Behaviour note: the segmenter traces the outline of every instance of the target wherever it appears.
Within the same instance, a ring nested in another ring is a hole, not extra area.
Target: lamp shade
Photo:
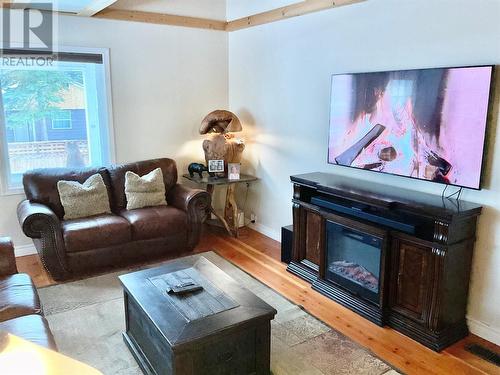
[[[231,132],[238,132],[242,131],[241,123],[237,116],[233,113],[229,111],[223,110],[215,110],[207,115],[202,121],[199,132],[201,134],[214,133],[218,133],[223,134]]]

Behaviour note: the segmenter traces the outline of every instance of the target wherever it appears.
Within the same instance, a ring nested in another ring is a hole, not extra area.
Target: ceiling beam
[[[157,24],[178,26],[225,31],[229,32],[286,19],[341,6],[367,1],[368,0],[306,0],[286,6],[261,13],[227,22],[223,21],[193,17],[159,13],[111,8],[109,7],[119,0],[94,0],[90,5],[78,13],[79,16],[83,16],[106,19],[130,21]],[[13,7],[18,0],[0,0],[0,6],[9,7]],[[22,0],[26,2],[30,0]]]
[[[208,29],[217,30],[225,30],[227,22],[223,21],[199,18],[158,13],[138,11],[123,10],[114,8],[107,8],[94,15],[94,18],[98,18],[119,20],[123,20],[141,22],[157,24],[161,24],[179,26]]]
[[[77,15],[82,16],[86,16],[88,17],[93,16],[97,13],[107,8],[118,1],[119,0],[93,0],[89,5],[80,11]]]
[[[304,0],[304,1],[261,13],[227,22],[226,31],[234,31],[255,26],[273,22],[293,17],[295,17],[319,11],[356,3],[365,1],[367,0]]]

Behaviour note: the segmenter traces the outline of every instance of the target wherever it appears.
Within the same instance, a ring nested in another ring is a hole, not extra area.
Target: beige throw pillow
[[[86,217],[107,213],[111,213],[107,189],[102,177],[99,173],[91,176],[82,184],[76,181],[66,181],[62,180],[57,182],[57,187],[62,205],[65,213],[64,220]]]
[[[165,187],[163,179],[162,169],[158,168],[141,177],[131,171],[127,171],[125,175],[125,191],[127,202],[127,210],[130,210],[145,207],[167,205],[165,197]]]

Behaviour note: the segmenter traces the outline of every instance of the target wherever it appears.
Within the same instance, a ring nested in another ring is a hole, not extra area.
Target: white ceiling
[[[226,21],[226,0],[118,0],[109,8],[160,13],[179,15]],[[55,11],[71,13],[79,13],[92,4],[105,4],[110,3],[110,0],[18,0],[11,0],[15,7],[16,3],[24,7],[28,3],[32,3],[31,8],[42,9],[47,9],[44,3],[52,3],[53,9]]]
[[[110,8],[115,8],[131,10],[135,10],[188,16],[226,21],[232,20],[271,10],[303,1],[304,0],[119,0]]]
[[[72,13],[78,13],[87,6],[95,0],[15,0],[11,2],[15,8],[16,3],[23,6],[29,3],[33,3],[32,8],[41,9],[49,9],[45,4],[52,3],[52,10],[57,11]]]
[[[63,8],[65,12],[72,12],[77,13],[88,6],[93,1],[91,0],[58,0],[53,3],[53,7],[59,8],[55,10],[62,11]],[[36,1],[39,2],[45,2],[43,1]]]
[[[113,8],[152,12],[178,15],[195,17],[226,21],[226,0],[119,0],[110,7]]]
[[[228,21],[245,17],[264,12],[275,9],[292,4],[297,3],[303,0],[227,0],[226,15]]]
[[[110,8],[126,10],[131,10],[187,16],[226,21],[232,20],[252,15],[302,1],[300,0],[117,0]],[[109,0],[13,0],[14,3],[34,3],[53,2],[54,10],[63,12],[76,13],[80,12],[92,3],[109,3]]]

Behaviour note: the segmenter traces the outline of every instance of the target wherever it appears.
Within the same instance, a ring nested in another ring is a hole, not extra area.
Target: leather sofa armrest
[[[50,208],[40,203],[32,203],[28,200],[20,202],[17,209],[18,219],[24,234],[31,238],[41,238],[43,231],[51,229],[60,231],[60,220]]]
[[[211,196],[204,190],[191,188],[178,184],[176,184],[170,191],[167,196],[167,203],[186,212],[188,219],[188,248],[194,248],[199,241],[202,230],[202,225],[205,221],[210,210],[211,202]]]
[[[7,237],[0,237],[0,277],[16,274],[18,272],[15,259],[14,247],[12,241]]]
[[[176,184],[168,194],[167,199],[168,204],[187,212],[189,215],[193,214],[196,220],[202,222],[206,219],[207,209],[210,207],[211,201],[210,195],[204,190],[191,188],[178,184]]]
[[[17,209],[18,219],[24,234],[33,239],[35,246],[46,269],[54,279],[59,280],[67,277],[68,271],[66,261],[64,241],[62,236],[61,223],[56,214],[48,207],[39,203],[33,203],[28,200],[20,202]]]

